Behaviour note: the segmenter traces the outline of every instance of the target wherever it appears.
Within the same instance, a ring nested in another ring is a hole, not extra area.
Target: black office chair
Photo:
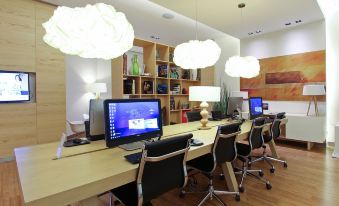
[[[189,111],[191,112],[186,112],[187,117],[187,121],[190,122],[196,121],[200,121],[202,118],[200,114],[200,111]]]
[[[279,113],[273,117],[273,121],[271,125],[270,132],[269,134],[262,136],[264,137],[264,141],[266,144],[273,140],[271,139],[276,139],[280,137],[281,132],[280,127],[282,119],[286,118],[285,117],[285,113],[283,112],[284,113]],[[253,157],[257,159],[253,159],[255,160],[249,162],[249,164],[252,164],[260,161],[264,161],[265,162],[271,166],[270,170],[271,174],[275,172],[275,168],[273,164],[269,161],[276,161],[282,163],[285,168],[289,167],[288,166],[286,161],[269,156],[266,151],[266,145],[263,145],[264,150],[262,155],[257,157]]]
[[[240,192],[244,192],[244,182],[247,175],[254,177],[262,182],[266,184],[266,187],[269,191],[272,187],[269,181],[263,178],[262,178],[264,174],[262,170],[260,169],[253,170],[248,168],[249,166],[249,159],[252,152],[252,150],[261,148],[262,147],[264,143],[263,138],[263,129],[265,125],[265,118],[261,117],[253,120],[252,126],[248,139],[249,144],[240,143],[238,142],[236,143],[238,155],[238,159],[243,162],[242,168],[235,168],[239,170],[240,171],[235,172],[235,174],[242,175],[241,181],[239,185],[239,190]],[[260,174],[258,175],[254,174],[256,173]]]
[[[191,139],[193,135],[191,134],[187,134],[150,143],[146,143],[143,149],[136,181],[111,190],[115,197],[127,206],[134,206],[151,205],[151,200],[158,197],[162,194],[176,188],[184,187],[187,182],[186,157],[189,149],[189,139]],[[112,197],[110,203],[112,204]]]
[[[235,195],[235,199],[240,202],[240,197],[239,192],[219,191],[214,189],[213,182],[213,174],[218,164],[222,164],[226,162],[231,162],[236,159],[237,153],[235,143],[236,136],[240,133],[240,127],[241,123],[235,123],[235,124],[220,126],[218,128],[217,134],[213,145],[211,153],[202,156],[187,162],[188,167],[193,168],[208,177],[209,181],[209,184],[206,196],[204,197],[198,205],[202,205],[207,199],[215,197],[222,205],[226,205],[223,201],[218,195]],[[181,197],[188,193],[196,193],[194,192],[189,192],[182,190]]]

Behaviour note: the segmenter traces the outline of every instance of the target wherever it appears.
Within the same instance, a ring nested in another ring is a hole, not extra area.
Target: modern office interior
[[[0,0],[0,206],[123,206],[192,206],[196,205],[261,206],[307,206],[311,205],[334,206],[339,204],[339,33],[339,0],[97,0]]]

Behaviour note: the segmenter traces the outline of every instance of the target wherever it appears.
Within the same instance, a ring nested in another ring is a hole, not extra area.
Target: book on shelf
[[[186,69],[183,69],[182,72],[182,77],[180,78],[185,79],[190,79],[191,75],[190,74],[190,70]]]
[[[146,94],[153,94],[153,81],[144,81],[143,86],[143,93]]]
[[[123,90],[124,94],[135,94],[135,80],[133,79],[128,79],[128,78],[124,80],[123,83]]]
[[[168,68],[167,69],[168,65],[158,65],[158,77],[162,77],[167,78]]]
[[[168,88],[167,84],[158,84],[157,87],[157,93],[160,94],[167,94]]]
[[[170,69],[170,78],[173,79],[179,79],[180,75],[180,71],[179,67],[175,66],[171,66]]]
[[[174,97],[170,97],[170,110],[175,110],[175,102]]]
[[[181,85],[179,84],[173,84],[171,90],[171,94],[180,94],[181,89]]]

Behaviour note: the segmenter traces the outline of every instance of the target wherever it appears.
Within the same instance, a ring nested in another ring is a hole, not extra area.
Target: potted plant
[[[214,103],[213,107],[213,111],[220,111],[222,115],[223,116],[225,117],[227,113],[228,101],[229,96],[229,92],[225,83],[223,83],[221,87],[220,94],[220,102],[218,102]]]

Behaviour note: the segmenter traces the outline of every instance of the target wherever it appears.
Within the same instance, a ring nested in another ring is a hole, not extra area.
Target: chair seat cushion
[[[237,149],[237,153],[242,156],[249,156],[251,152],[251,148],[250,145],[242,143],[237,142],[236,145]]]
[[[267,143],[271,141],[272,139],[273,138],[269,135],[265,134],[266,135],[263,135],[264,142]]]
[[[112,193],[121,201],[126,205],[131,206],[136,206],[138,205],[138,201],[137,197],[138,197],[137,193],[137,189],[136,182],[132,182],[127,184],[111,190]]]
[[[209,154],[204,155],[194,159],[187,162],[187,165],[194,168],[199,170],[203,172],[212,172],[212,171],[214,168],[214,161],[213,156],[210,152]]]

